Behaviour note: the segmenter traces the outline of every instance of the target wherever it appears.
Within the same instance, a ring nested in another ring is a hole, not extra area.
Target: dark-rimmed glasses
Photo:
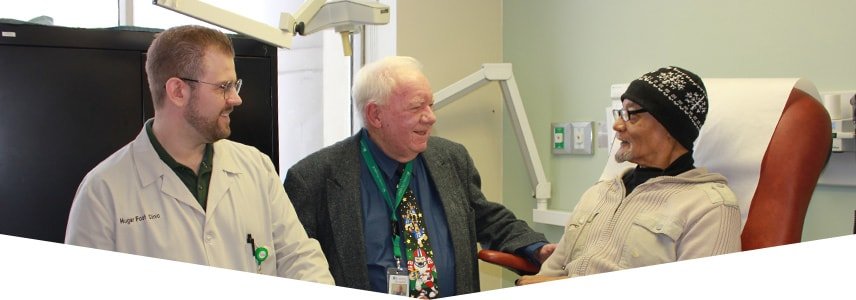
[[[236,95],[240,92],[242,85],[242,79],[238,79],[237,81],[233,82],[227,82],[219,84],[206,82],[194,79],[179,77],[179,79],[186,81],[211,85],[220,88],[223,92],[224,101],[228,96],[228,92],[234,88]]]
[[[629,110],[627,109],[615,109],[612,111],[615,119],[617,119],[621,118],[623,121],[628,122],[633,115],[641,113],[648,112],[646,109]]]

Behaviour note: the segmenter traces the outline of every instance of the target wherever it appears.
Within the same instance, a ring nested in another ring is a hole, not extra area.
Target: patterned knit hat
[[[665,127],[672,137],[688,150],[692,151],[694,142],[698,136],[701,127],[705,121],[708,108],[708,101],[706,89],[700,77],[682,68],[672,66],[645,74],[632,82],[621,97],[622,100],[626,99],[636,103],[646,110]]]

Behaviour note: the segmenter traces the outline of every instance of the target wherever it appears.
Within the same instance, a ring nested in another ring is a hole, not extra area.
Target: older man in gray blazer
[[[353,89],[354,100],[363,120],[364,128],[357,134],[308,156],[288,170],[284,186],[309,236],[320,241],[337,285],[386,293],[407,294],[412,297],[435,298],[479,291],[477,252],[477,242],[484,247],[523,255],[538,263],[543,262],[557,246],[547,243],[543,235],[534,231],[503,206],[486,200],[480,189],[480,177],[467,151],[462,145],[437,137],[430,136],[432,126],[436,120],[432,110],[433,96],[429,82],[422,72],[420,63],[411,57],[390,57],[363,67],[356,76]]]

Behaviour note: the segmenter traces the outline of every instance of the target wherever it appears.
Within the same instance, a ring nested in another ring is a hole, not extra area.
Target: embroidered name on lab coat
[[[123,218],[120,218],[120,224],[125,224],[129,225],[133,223],[150,221],[151,220],[155,220],[160,218],[160,214],[158,213],[156,214],[145,214]]]

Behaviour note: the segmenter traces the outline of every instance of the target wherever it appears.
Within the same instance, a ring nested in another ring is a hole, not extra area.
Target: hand
[[[537,283],[556,280],[564,279],[569,278],[560,276],[558,277],[553,276],[535,275],[531,276],[523,276],[515,281],[515,286],[519,286]]]
[[[551,244],[547,244],[540,248],[535,254],[536,258],[540,263],[544,263],[545,260],[553,253],[557,246],[557,244],[553,243]]]

